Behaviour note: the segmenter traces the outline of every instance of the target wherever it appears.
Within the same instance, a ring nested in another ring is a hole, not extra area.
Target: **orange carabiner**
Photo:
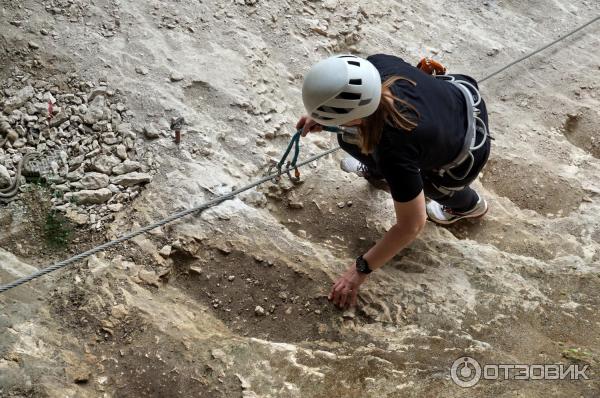
[[[448,69],[441,64],[441,63],[430,58],[422,58],[417,65],[417,68],[430,75],[445,75]]]

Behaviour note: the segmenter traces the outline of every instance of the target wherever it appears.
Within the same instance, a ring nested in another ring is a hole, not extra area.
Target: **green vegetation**
[[[49,185],[47,181],[44,177],[38,176],[28,176],[27,179],[27,181],[32,183],[33,184],[43,188],[45,188],[49,187]]]
[[[55,210],[51,210],[47,213],[44,228],[44,237],[47,245],[53,248],[62,249],[66,248],[70,241],[72,230],[68,222],[62,214]]]
[[[562,356],[567,359],[573,361],[577,362],[581,362],[591,364],[594,360],[592,354],[582,348],[572,348],[561,351]]]

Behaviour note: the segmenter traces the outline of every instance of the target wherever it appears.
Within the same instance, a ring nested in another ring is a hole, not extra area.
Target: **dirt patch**
[[[600,158],[600,112],[594,109],[588,108],[583,108],[578,112],[568,114],[563,126],[563,133],[569,142],[589,153],[596,158]]]
[[[342,312],[330,304],[326,297],[331,281],[323,272],[314,272],[310,275],[295,271],[284,265],[253,257],[240,251],[226,251],[208,248],[200,260],[178,253],[173,256],[175,265],[173,275],[169,282],[181,288],[197,300],[212,308],[214,315],[223,321],[232,330],[241,335],[277,341],[292,342],[323,340],[337,341],[342,337],[339,328],[342,318]]]
[[[82,367],[89,371],[90,378],[78,383],[81,388],[100,391],[112,392],[119,397],[229,397],[240,391],[239,380],[232,374],[225,374],[220,363],[210,356],[202,345],[187,345],[159,331],[139,314],[122,307],[122,312],[115,312],[114,308],[123,303],[123,298],[120,294],[119,281],[108,276],[102,281],[108,283],[115,300],[107,303],[100,297],[98,289],[94,286],[71,285],[69,289],[59,289],[50,297],[51,311],[64,327],[66,332],[86,342],[86,356],[78,363],[66,363],[65,368]],[[62,274],[62,278],[72,279],[75,272]],[[74,380],[64,380],[72,384]]]
[[[102,361],[98,364],[106,369],[108,377],[107,383],[118,397],[224,397],[238,396],[241,391],[239,380],[230,372],[226,372],[220,362],[209,356],[207,351],[201,347],[192,347],[165,335],[150,325],[144,324],[134,333],[134,344],[124,343],[119,336],[115,336],[114,342],[97,345],[96,353],[101,354]]]
[[[179,352],[182,348],[181,344],[168,340],[161,336],[160,345],[155,345],[151,340],[151,331],[145,335],[146,344],[138,344],[114,351],[115,357],[106,359],[102,362],[107,368],[112,366],[110,373],[116,396],[121,397],[227,397],[240,396],[241,390],[238,379],[232,374],[225,374],[218,370],[209,360],[199,357],[195,360],[182,360]]]
[[[27,187],[25,191],[20,194],[19,199],[6,204],[0,204],[0,225],[4,226],[0,234],[0,247],[18,256],[24,261],[33,265],[47,265],[51,263],[82,252],[105,241],[104,230],[96,230],[86,226],[78,226],[71,223],[60,215],[56,214],[58,221],[50,221],[48,217],[51,213],[51,193],[45,188],[32,184]],[[65,239],[58,244],[48,235],[57,232],[56,222],[60,223],[59,228]]]
[[[341,183],[337,183],[335,190],[329,191],[327,195],[315,194],[315,188],[307,185],[301,185],[284,195],[273,192],[277,187],[270,187],[271,192],[267,192],[267,196],[270,200],[272,212],[287,229],[301,238],[320,244],[324,244],[342,254],[352,258],[370,249],[381,237],[383,232],[370,225],[369,220],[371,209],[368,204],[363,198],[368,195],[366,191],[375,189],[365,179],[363,188],[365,192],[346,192],[350,190]]]
[[[482,181],[484,186],[509,199],[520,208],[532,210],[544,215],[550,215],[565,216],[578,208],[584,195],[583,190],[573,182],[559,176],[554,175],[538,166],[519,163],[512,160],[500,158],[489,159]]]

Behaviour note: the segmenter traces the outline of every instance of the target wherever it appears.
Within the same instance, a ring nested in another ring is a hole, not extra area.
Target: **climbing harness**
[[[464,180],[472,169],[474,162],[473,152],[483,146],[488,136],[487,126],[479,116],[480,111],[477,107],[481,102],[481,97],[477,88],[469,82],[446,74],[448,69],[439,62],[429,58],[424,58],[417,64],[417,68],[434,77],[448,82],[452,84],[460,90],[465,99],[466,107],[466,111],[468,123],[462,148],[457,156],[449,163],[433,171],[442,177],[446,174],[456,181],[460,181]],[[469,165],[463,174],[458,176],[451,170],[461,165],[468,160]],[[451,188],[443,187],[434,185],[437,189],[447,194],[453,194],[453,191],[461,190],[464,186]],[[479,143],[476,143],[477,133],[481,133],[483,137]]]
[[[453,76],[447,75],[438,75],[434,77],[447,81],[459,89],[465,98],[467,119],[468,121],[467,128],[462,148],[458,155],[449,163],[433,171],[438,173],[441,178],[446,174],[455,180],[460,181],[465,179],[471,170],[474,164],[474,159],[473,152],[483,146],[488,137],[488,132],[487,127],[481,118],[479,117],[480,111],[477,107],[481,102],[481,97],[477,88],[472,84],[466,81],[457,79]],[[463,174],[459,176],[455,175],[451,170],[469,160],[469,165]],[[483,137],[479,143],[476,142],[478,131]]]
[[[477,107],[481,102],[481,97],[477,88],[471,83],[447,74],[447,68],[437,61],[430,58],[422,58],[416,67],[426,73],[436,78],[447,81],[459,89],[463,95],[465,99],[468,124],[462,148],[458,155],[449,163],[433,171],[442,177],[446,174],[456,181],[464,180],[472,169],[474,162],[473,152],[483,146],[488,136],[487,126],[479,116],[480,112]],[[452,169],[463,164],[467,159],[470,163],[464,173],[460,177],[453,173]],[[452,195],[452,191],[462,189],[463,187],[450,188],[442,187],[438,187],[434,184],[441,192],[447,191]],[[483,136],[481,142],[476,143],[477,135],[479,131]]]
[[[136,230],[128,233],[94,248],[39,270],[29,275],[0,286],[0,293],[2,293],[69,265],[124,242],[149,231],[194,213],[200,212],[233,198],[241,193],[263,184],[279,176],[284,172],[289,173],[291,167],[287,167],[286,170],[278,170],[277,173],[268,175],[250,184],[224,195],[216,197],[209,201],[197,206],[174,214],[164,219]],[[559,38],[551,43],[524,56],[504,67],[481,79],[479,82],[483,82],[524,60],[563,40],[586,27],[599,20],[600,16],[596,16],[594,19]],[[307,159],[294,165],[294,169],[313,162],[334,152],[341,148],[337,146]]]

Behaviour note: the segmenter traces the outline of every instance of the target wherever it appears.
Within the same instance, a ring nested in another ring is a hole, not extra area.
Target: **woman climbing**
[[[385,180],[394,201],[396,224],[369,250],[358,258],[333,285],[328,298],[340,307],[355,305],[359,288],[369,273],[381,267],[402,249],[413,241],[423,229],[427,218],[439,224],[447,225],[463,219],[483,216],[488,208],[485,199],[469,186],[476,178],[488,159],[490,148],[487,113],[484,101],[480,97],[475,80],[465,75],[432,76],[394,56],[379,54],[364,59],[349,55],[333,56],[314,65],[306,75],[302,89],[303,103],[308,113],[296,123],[303,135],[322,130],[323,126],[343,126],[356,128],[358,132],[355,142],[338,133],[339,145],[351,156],[341,161],[342,170],[355,173],[372,182]]]

